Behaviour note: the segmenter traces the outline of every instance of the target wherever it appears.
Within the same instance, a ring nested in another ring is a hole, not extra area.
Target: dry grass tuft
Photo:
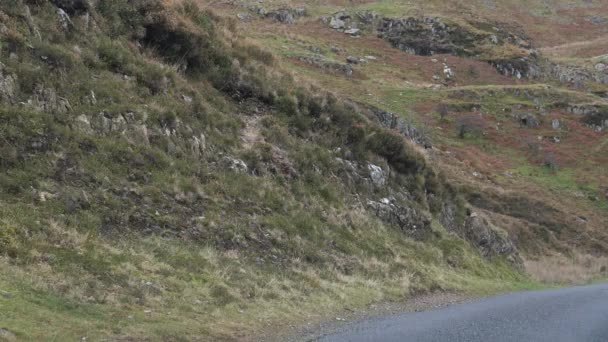
[[[608,257],[597,257],[586,254],[577,254],[572,257],[560,256],[544,256],[537,260],[525,260],[525,268],[534,280],[545,283],[570,284],[580,284],[585,283],[608,276]]]

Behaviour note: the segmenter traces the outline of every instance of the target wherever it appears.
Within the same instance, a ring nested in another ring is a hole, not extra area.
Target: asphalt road
[[[345,327],[337,333],[322,337],[317,341],[332,342],[353,341],[448,342],[464,341],[468,342],[537,341],[564,342],[608,342],[608,283],[594,285],[552,290],[518,292],[424,312],[399,314],[356,323]]]

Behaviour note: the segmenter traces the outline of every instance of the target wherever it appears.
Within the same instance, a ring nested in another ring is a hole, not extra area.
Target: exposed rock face
[[[49,113],[65,113],[71,110],[71,106],[68,100],[64,98],[57,95],[54,89],[46,88],[43,85],[39,84],[35,87],[34,93],[28,102],[29,104],[33,106],[36,110]]]
[[[278,22],[288,24],[293,24],[297,18],[302,17],[306,15],[306,10],[303,8],[285,8],[267,12],[265,15],[266,18],[270,18]]]
[[[376,216],[386,223],[399,227],[406,234],[416,239],[424,239],[431,231],[431,218],[426,214],[416,209],[399,205],[392,199],[385,198],[378,201],[368,201],[367,206]]]
[[[410,139],[414,142],[426,148],[431,148],[432,144],[429,137],[426,134],[411,123],[402,118],[398,115],[390,112],[383,111],[377,108],[369,108],[370,116],[378,120],[380,124],[386,127],[397,131],[404,136]]]
[[[443,201],[442,205],[441,210],[438,217],[440,223],[449,231],[453,232],[457,232],[459,227],[462,222],[458,222],[458,209],[456,205],[451,201]]]
[[[370,164],[368,164],[368,168],[373,185],[379,188],[383,187],[387,182],[388,175],[387,174],[381,167],[376,165]]]
[[[501,74],[518,78],[518,79],[525,78],[539,78],[543,73],[538,56],[536,52],[532,52],[527,56],[517,56],[510,58],[506,58],[496,59],[489,61],[491,65],[495,67]]]
[[[441,19],[428,17],[424,18],[415,18],[411,17],[404,19],[383,18],[378,29],[380,36],[391,43],[396,48],[412,54],[428,56],[436,54],[442,54],[446,53],[469,56],[475,54],[476,44],[485,38],[477,34],[473,34],[459,25],[447,24]]]
[[[137,120],[134,113],[130,113],[115,115],[105,112],[101,112],[91,116],[88,116],[83,114],[75,118],[71,126],[73,129],[85,134],[91,134],[104,135],[117,134],[124,135],[130,144],[141,145],[150,145],[149,137],[150,133],[148,127],[144,124],[143,120]]]
[[[488,61],[492,65],[502,74],[519,78],[535,78],[541,76],[542,72],[538,56],[532,48],[531,40],[519,28],[497,23],[493,24],[472,22],[467,26],[455,23],[447,22],[440,18],[433,17],[415,18],[410,17],[405,19],[383,18],[378,28],[379,36],[390,42],[394,47],[411,54],[429,56],[436,54],[449,54],[472,57],[478,57]],[[491,50],[491,45],[503,45],[512,44],[528,52],[525,54],[499,58],[482,56]],[[447,78],[454,76],[446,73]]]
[[[70,17],[63,9],[59,8],[57,10],[57,14],[59,22],[61,26],[64,30],[67,30],[74,26],[74,25]]]
[[[85,134],[91,134],[94,132],[93,131],[90,120],[87,116],[83,114],[77,117],[72,125],[72,128]]]
[[[520,266],[522,262],[513,243],[505,232],[493,226],[486,218],[473,212],[465,221],[463,232],[463,237],[475,245],[481,251],[483,256],[487,258],[495,256],[505,256],[510,262]]]
[[[383,167],[373,164],[364,164],[362,165],[356,162],[339,158],[334,159],[341,167],[339,174],[343,182],[347,183],[353,186],[358,186],[370,192],[376,189],[384,189],[389,182],[390,169],[387,167]]]
[[[382,18],[378,30],[380,36],[388,41],[395,47],[409,53],[419,55],[452,54],[464,56],[473,56],[483,52],[485,44],[499,45],[510,43],[527,49],[531,47],[529,39],[520,32],[514,33],[498,24],[494,26],[480,23],[470,23],[471,26],[475,26],[475,30],[471,27],[466,27],[459,24],[447,22],[440,18],[432,17],[415,18],[411,17],[406,19]]]
[[[336,30],[340,29],[344,29],[346,26],[346,22],[339,17],[337,16],[333,16],[335,17],[331,17],[329,25],[332,29],[336,29]]]
[[[602,63],[598,63],[593,67],[587,67],[576,65],[557,63],[549,63],[547,69],[547,74],[563,83],[567,83],[573,85],[578,88],[584,88],[587,82],[593,82],[603,84],[608,84],[608,73],[606,69],[606,65]]]
[[[17,82],[16,77],[8,73],[4,64],[0,63],[0,101],[12,103],[14,99],[17,86]]]
[[[582,122],[591,127],[599,131],[604,129],[608,129],[608,106],[596,105],[584,105],[581,104],[577,105],[572,105],[567,108],[569,112],[578,115],[583,116]]]

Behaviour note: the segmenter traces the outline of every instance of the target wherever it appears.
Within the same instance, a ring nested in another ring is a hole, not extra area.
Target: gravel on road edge
[[[402,313],[423,311],[440,308],[462,303],[481,298],[467,294],[452,292],[438,292],[434,293],[414,296],[402,302],[385,302],[372,304],[362,309],[348,309],[337,315],[313,322],[309,322],[302,326],[292,326],[284,327],[281,332],[274,331],[266,333],[252,339],[253,341],[266,342],[291,342],[314,341],[322,337],[336,332],[346,326],[356,324],[359,322],[394,314]]]

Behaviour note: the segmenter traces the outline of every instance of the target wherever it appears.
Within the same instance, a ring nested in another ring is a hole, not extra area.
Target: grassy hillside
[[[232,18],[249,12],[251,17],[239,20],[240,27],[260,44],[281,56],[285,67],[292,70],[296,76],[324,87],[332,87],[338,94],[396,113],[413,122],[433,137],[435,149],[429,155],[450,180],[476,192],[491,192],[493,196],[513,198],[499,201],[492,211],[514,240],[533,244],[526,256],[532,258],[556,252],[571,254],[576,251],[597,256],[605,254],[607,189],[606,162],[603,150],[606,141],[605,128],[594,125],[606,116],[606,75],[602,57],[565,58],[580,46],[596,46],[595,54],[601,54],[602,46],[598,40],[606,29],[600,23],[605,4],[598,2],[530,2],[530,7],[516,9],[516,1],[480,5],[473,1],[456,1],[459,11],[449,11],[433,2],[422,4],[400,1],[331,2],[331,6],[319,7],[315,1],[273,1],[260,6],[268,13],[281,8],[306,8],[308,15],[287,23],[261,16],[239,1],[219,8],[220,12]],[[409,53],[394,46],[395,34],[402,34],[399,42],[417,47],[418,41],[397,30],[388,41],[377,32],[378,22],[387,18],[396,23],[398,18],[437,18],[461,35],[441,35],[442,26],[437,26],[437,37],[419,27],[413,36],[424,34],[427,41],[437,41],[453,53],[436,53],[430,56]],[[530,215],[516,213],[531,203],[541,203],[553,209],[538,214],[551,216],[550,220],[539,220]],[[351,56],[361,61],[353,66],[352,76],[327,69],[336,63],[346,63]],[[518,53],[511,43],[502,43],[500,37],[514,35],[530,41],[530,48],[518,43],[522,48]],[[512,60],[496,68],[492,59],[507,51],[513,54]],[[525,69],[532,58],[537,61],[529,76],[510,72],[511,67]],[[346,28],[332,29],[332,18],[344,17]],[[463,54],[458,44],[481,51],[478,55]],[[489,44],[484,35],[498,31],[497,43]],[[584,26],[588,36],[569,36]],[[547,6],[551,11],[539,15],[536,6]],[[447,65],[454,76],[448,79],[444,73]],[[359,28],[360,32],[348,35],[347,28]],[[497,13],[510,14],[498,19]],[[521,58],[529,59],[520,67]],[[311,56],[318,60],[310,63]]]
[[[241,3],[221,4],[202,1],[35,1],[7,0],[0,3],[0,272],[0,338],[20,340],[144,340],[218,340],[251,339],[274,328],[323,318],[346,308],[361,308],[378,301],[397,301],[423,292],[456,291],[479,294],[535,286],[523,267],[522,253],[529,270],[557,252],[565,259],[576,256],[589,265],[575,280],[601,275],[608,238],[605,229],[607,201],[601,194],[605,181],[605,133],[591,131],[576,116],[562,121],[569,129],[560,136],[566,148],[554,151],[559,168],[546,167],[545,155],[520,142],[545,133],[527,132],[504,108],[524,110],[540,101],[555,117],[564,118],[567,104],[602,103],[602,96],[552,83],[544,86],[502,75],[484,60],[459,56],[412,56],[394,48],[370,32],[357,39],[328,28],[318,19],[347,4],[267,2],[268,10],[304,4],[308,14],[289,26],[257,15],[242,21],[236,15],[252,12]],[[347,55],[377,57],[368,63],[355,65],[352,77],[306,63],[312,47],[324,51],[323,63],[342,65]],[[456,73],[456,82],[437,89],[431,77],[444,67],[430,59],[443,57]],[[480,111],[487,113],[482,128],[459,133],[457,128],[464,118]],[[412,11],[395,2],[364,2],[356,7],[390,14],[393,8]],[[487,135],[488,127],[504,125],[500,133]],[[449,115],[442,118],[438,104],[444,104]],[[550,143],[544,140],[536,148],[543,151]],[[467,22],[465,17],[451,16],[454,22]]]

